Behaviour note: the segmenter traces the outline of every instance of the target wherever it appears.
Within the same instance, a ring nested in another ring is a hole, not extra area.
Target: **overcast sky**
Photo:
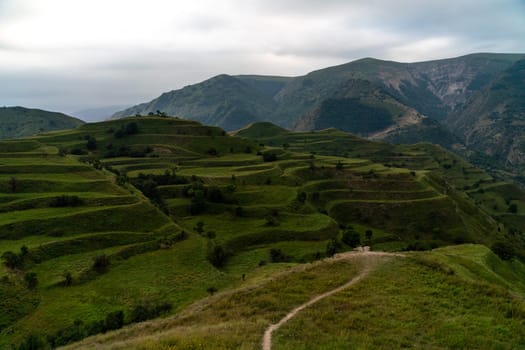
[[[457,56],[474,52],[525,52],[525,0],[190,0],[0,0],[0,105],[19,105],[69,112],[99,106],[135,104],[153,99],[161,93],[195,83],[221,73],[234,74],[250,73],[295,76],[317,69],[365,57],[372,57],[409,62]]]

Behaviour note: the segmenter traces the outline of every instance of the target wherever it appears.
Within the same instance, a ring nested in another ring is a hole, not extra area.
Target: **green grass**
[[[9,293],[9,317],[0,320],[0,348],[16,343],[32,332],[50,335],[80,319],[87,323],[103,319],[110,311],[123,310],[128,319],[133,306],[141,302],[171,302],[174,315],[159,329],[167,332],[158,338],[147,331],[133,331],[128,343],[147,348],[172,347],[258,348],[263,329],[300,303],[353,277],[366,263],[381,263],[384,259],[323,263],[307,263],[325,255],[328,240],[341,237],[341,226],[349,224],[361,235],[362,242],[377,250],[402,250],[415,243],[445,245],[464,241],[490,244],[504,237],[510,223],[518,227],[524,222],[525,201],[519,190],[497,182],[464,161],[432,145],[395,146],[370,142],[333,130],[311,133],[270,133],[257,142],[228,136],[222,130],[179,119],[144,117],[89,124],[72,131],[58,132],[0,145],[0,215],[0,253],[26,246],[37,261],[27,261],[22,273],[1,267],[0,274],[16,284],[15,290],[25,291],[22,280],[24,272],[35,272],[40,283],[35,291],[22,293],[18,301]],[[407,299],[406,305],[422,308],[416,292],[435,282],[452,290],[465,289],[460,299],[479,292],[477,282],[521,293],[524,269],[520,262],[509,264],[477,246],[438,249],[413,259],[390,259],[375,272],[369,295],[362,291],[361,298],[376,301],[376,294],[392,302]],[[400,346],[412,338],[424,347],[454,347],[443,338],[446,322],[436,319],[436,329],[423,328],[419,335],[413,325],[430,316],[417,310],[409,316],[405,332],[391,320],[380,323],[393,328],[384,335],[364,339],[351,328],[362,319],[376,332],[371,318],[360,317],[357,321],[339,320],[344,328],[327,321],[326,334],[314,339],[315,330],[289,323],[289,330],[278,333],[276,347],[307,348],[310,342],[321,348],[343,348],[355,345],[386,347],[389,341]],[[163,175],[166,170],[174,171],[183,183],[156,187],[164,204],[157,207],[129,183],[117,187],[117,176],[111,170],[135,179],[140,173]],[[206,259],[211,231],[214,242],[226,248],[229,256],[223,269],[214,268]],[[199,187],[205,192],[220,188],[226,200],[207,198],[203,207],[192,215],[192,196]],[[57,156],[58,149],[69,151],[74,147],[85,148],[87,135],[97,138],[97,149],[82,156]],[[49,200],[60,195],[78,196],[84,201],[80,207],[49,208]],[[99,275],[91,269],[95,256],[107,253],[111,263],[107,272]],[[504,299],[496,293],[478,301],[480,320],[496,315],[482,305],[490,300],[498,304]],[[134,121],[139,126],[136,134],[115,137],[115,131]],[[518,215],[488,210],[487,206],[517,204]],[[108,151],[144,150],[149,146],[148,153],[107,158]],[[269,249],[280,249],[288,261],[271,263]],[[170,244],[161,243],[184,229],[188,239]],[[434,313],[440,313],[442,300],[425,294]],[[265,162],[257,151],[277,153],[277,161]],[[317,318],[332,320],[330,307],[321,307]],[[496,318],[495,325],[514,330],[517,324]],[[74,285],[65,287],[63,272],[71,271]],[[199,220],[205,223],[202,237],[193,230]],[[398,298],[384,296],[390,285],[399,293]],[[387,305],[379,304],[373,312],[388,314]],[[454,332],[458,344],[475,345]],[[218,288],[219,295],[206,298],[209,287]],[[97,158],[106,169],[97,170],[90,163]],[[458,307],[458,320],[468,322],[463,309]],[[509,344],[495,337],[504,346],[521,344],[509,336]],[[404,275],[421,274],[410,285]],[[438,289],[446,301],[455,296]],[[475,324],[471,334],[476,335],[482,324]],[[372,240],[366,240],[366,230],[373,230]],[[10,188],[13,175],[16,180],[16,190]]]

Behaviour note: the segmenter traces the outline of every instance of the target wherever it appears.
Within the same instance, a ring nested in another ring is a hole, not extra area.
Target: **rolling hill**
[[[216,344],[217,348],[257,348],[266,327],[316,294],[328,291],[370,268],[361,295],[359,299],[367,305],[387,295],[397,300],[390,312],[406,307],[414,311],[424,302],[436,303],[431,315],[440,315],[458,296],[465,300],[477,295],[471,305],[481,319],[509,331],[509,336],[491,340],[511,346],[520,342],[521,306],[512,295],[522,295],[520,259],[525,258],[525,193],[513,185],[498,180],[438,146],[425,144],[395,146],[363,139],[335,129],[311,132],[292,132],[268,123],[255,123],[232,136],[221,129],[174,117],[151,116],[117,119],[21,139],[0,142],[0,180],[3,185],[0,204],[0,301],[0,347],[48,346],[57,347],[105,332],[102,338],[85,339],[87,349],[92,342],[122,342],[118,328],[161,316],[175,315],[175,323],[140,323],[144,330],[124,329],[134,333],[123,347],[150,348],[177,346],[188,348]],[[422,328],[418,342],[443,347],[455,341],[468,347],[491,337],[470,340],[470,334],[479,335],[486,323],[474,324],[467,335],[457,334],[457,340],[441,339],[451,321],[468,322],[459,306],[440,321],[440,330]],[[408,257],[369,255],[316,262],[335,253],[348,251],[360,243],[382,251],[401,251]],[[298,334],[291,322],[275,333],[276,346],[303,348],[287,335]],[[329,319],[327,333],[336,335],[342,349],[356,334],[335,334]],[[373,345],[383,346],[398,333],[395,328]],[[484,247],[502,246],[503,261]],[[146,339],[161,328],[168,340]],[[489,283],[491,292],[481,296],[479,283]],[[437,281],[443,288],[418,294]],[[411,323],[429,316],[413,311]],[[409,285],[401,276],[422,276]],[[409,342],[409,331],[394,341]],[[333,349],[331,341],[321,337],[318,341]],[[289,298],[278,297],[283,285]],[[411,253],[441,247],[442,251]],[[322,317],[331,317],[328,309],[322,309]],[[469,243],[476,246],[444,247]],[[393,290],[385,289],[386,284],[397,286]],[[144,342],[134,336],[146,335]],[[498,308],[482,306],[496,303]]]
[[[83,121],[60,113],[47,111],[36,109],[31,109],[20,107],[0,107],[0,139],[7,139],[28,136],[47,131],[70,129],[74,128],[84,123]]]

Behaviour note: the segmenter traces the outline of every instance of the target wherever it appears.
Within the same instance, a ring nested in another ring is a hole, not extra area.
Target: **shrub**
[[[341,246],[340,242],[336,239],[332,239],[328,241],[326,248],[326,255],[328,256],[332,256],[338,252],[341,248]]]
[[[361,243],[361,239],[360,234],[351,228],[347,228],[343,233],[342,237],[342,241],[349,246],[353,248],[358,247]]]
[[[271,152],[267,152],[262,155],[264,163],[265,162],[272,162],[277,160],[277,155],[275,153]]]
[[[38,284],[38,281],[36,273],[32,272],[31,272],[24,274],[24,281],[26,284],[27,288],[32,290],[36,288]]]
[[[9,251],[3,253],[1,257],[5,266],[11,269],[20,268],[22,268],[23,264],[23,260],[21,256],[13,252]]]
[[[220,268],[224,266],[227,260],[229,254],[227,252],[221,245],[218,245],[212,242],[211,243],[208,247],[207,258],[207,259],[211,264],[217,268]]]
[[[284,254],[281,249],[272,248],[269,252],[271,262],[285,262],[290,260],[290,257]]]
[[[124,315],[123,311],[119,310],[119,311],[112,312],[107,315],[105,321],[105,329],[108,330],[114,330],[122,328],[124,324]]]
[[[37,350],[46,349],[48,348],[48,344],[46,340],[42,337],[39,335],[34,334],[30,334],[30,335],[26,337],[18,347],[17,349],[20,350]]]
[[[71,196],[67,195],[62,195],[60,196],[55,197],[50,201],[49,206],[52,207],[74,207],[78,206],[82,204],[82,201],[78,196],[74,195]]]
[[[143,303],[137,305],[132,309],[130,318],[131,322],[140,322],[144,321],[158,317],[163,314],[170,311],[172,308],[172,304],[168,303],[164,303],[155,305],[148,303]]]
[[[107,271],[109,267],[110,263],[110,262],[109,258],[105,255],[102,255],[95,257],[93,263],[93,267],[92,265],[93,270],[99,273],[103,273]]]
[[[492,245],[491,249],[493,253],[494,253],[503,260],[507,261],[512,260],[515,256],[515,252],[514,248],[511,243],[510,243],[506,241],[497,241]]]

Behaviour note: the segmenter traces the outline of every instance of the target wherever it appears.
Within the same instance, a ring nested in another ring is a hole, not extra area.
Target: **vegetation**
[[[301,133],[284,132],[272,127],[267,131],[257,124],[257,140],[230,136],[217,128],[175,118],[148,115],[85,125],[79,128],[0,144],[0,183],[4,183],[0,201],[0,293],[0,348],[46,342],[51,348],[152,318],[176,316],[189,332],[184,344],[217,342],[227,348],[256,347],[265,327],[311,296],[336,287],[359,272],[366,261],[314,262],[360,245],[368,245],[373,250],[401,251],[427,249],[469,242],[490,246],[496,254],[484,251],[492,269],[504,279],[490,279],[490,274],[478,269],[469,274],[520,294],[521,287],[507,282],[520,275],[525,243],[520,223],[525,213],[525,194],[511,184],[499,181],[436,145],[393,146],[364,140],[336,130]],[[436,274],[431,280],[441,281],[437,274],[448,254],[436,255],[434,251],[409,255],[430,256],[431,262],[408,259],[391,264],[401,271]],[[185,319],[195,303],[211,303],[214,315]],[[223,322],[245,323],[245,341],[229,333]],[[471,266],[453,267],[480,252],[466,250],[446,267],[458,271]],[[150,151],[139,157],[108,152],[121,149]],[[90,137],[96,139],[96,147],[87,153],[86,143]],[[208,316],[217,326],[212,333],[207,327]],[[86,149],[86,154],[72,155],[72,148]],[[457,283],[445,272],[446,285]],[[284,290],[289,299],[276,296],[277,290]],[[263,154],[275,154],[273,161],[265,161]],[[509,205],[516,204],[516,213],[508,213]],[[513,329],[512,321],[496,320]],[[404,298],[415,296],[403,289]],[[252,134],[249,127],[241,131],[246,135]],[[117,130],[129,130],[118,138]],[[494,315],[483,308],[484,317]],[[215,307],[226,296],[223,306]],[[290,275],[285,271],[304,271]],[[503,300],[490,298],[479,302]]]

